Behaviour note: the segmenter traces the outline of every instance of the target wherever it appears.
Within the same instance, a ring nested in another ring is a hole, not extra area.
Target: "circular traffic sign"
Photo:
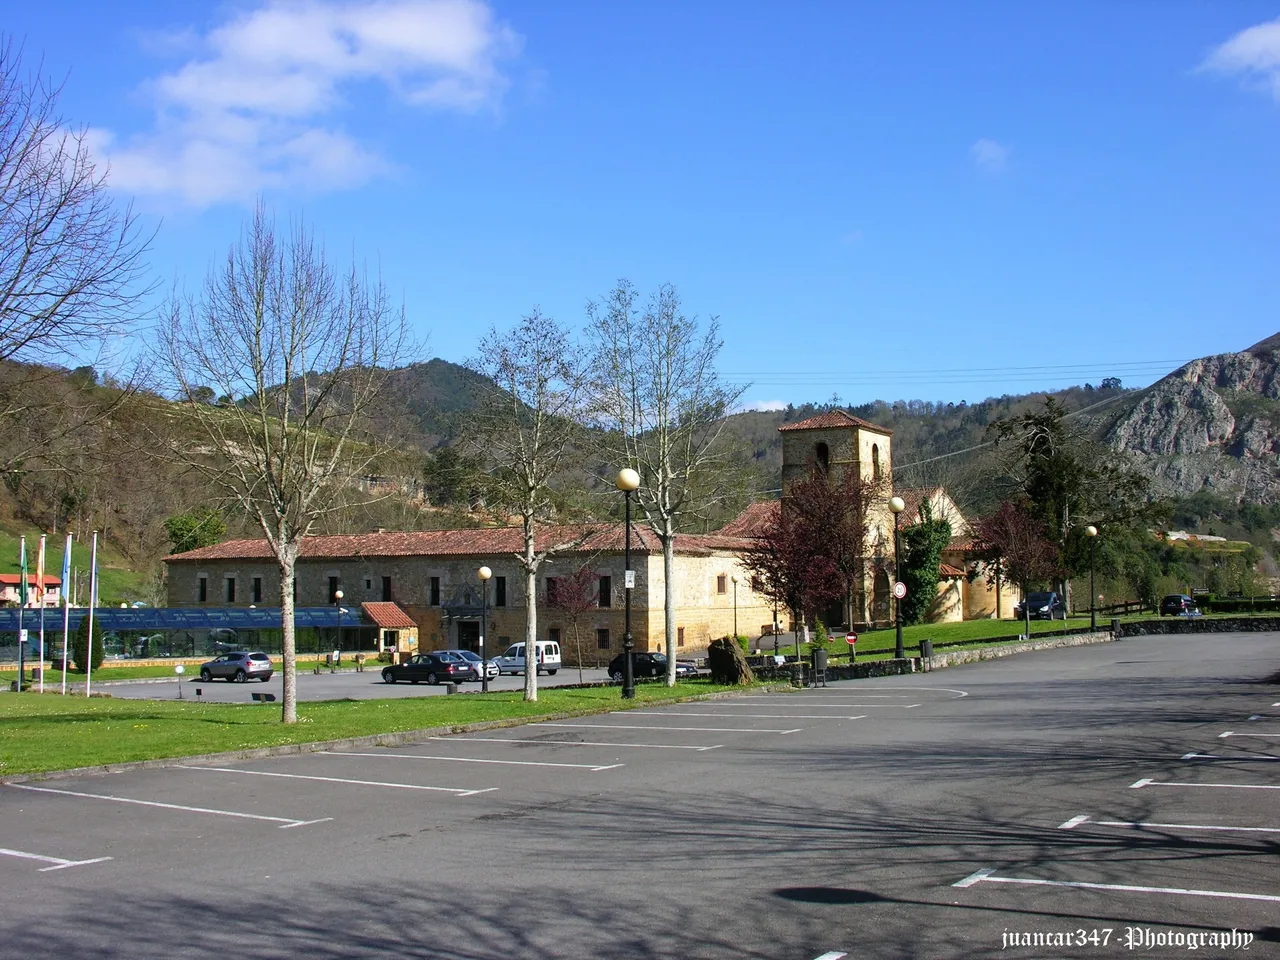
[[[893,594],[897,599],[901,599],[906,596],[907,590],[905,583],[899,581],[894,584],[893,589]]]
[[[850,631],[846,637],[846,642],[850,645],[856,644],[857,639],[857,635],[855,631]]]

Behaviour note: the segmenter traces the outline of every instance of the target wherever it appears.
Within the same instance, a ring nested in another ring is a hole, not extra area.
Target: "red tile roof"
[[[778,427],[779,431],[787,431],[832,428],[853,427],[870,430],[888,436],[892,436],[892,431],[888,429],[853,416],[841,410],[832,410],[807,419]]]
[[[399,629],[416,627],[417,623],[394,602],[365,602],[360,605],[364,612],[374,624],[383,629]]]
[[[523,553],[523,533],[519,527],[469,529],[306,537],[302,543],[299,559],[436,556],[488,556]],[[578,553],[621,552],[624,547],[624,532],[620,523],[607,526],[542,526],[537,529],[536,549]],[[236,559],[268,561],[276,559],[265,539],[229,541],[165,557],[166,564]],[[748,544],[740,538],[721,534],[700,535],[678,534],[675,543],[675,553],[704,555],[717,550],[741,550]],[[632,550],[639,553],[660,553],[662,548],[655,534],[645,524],[632,522]]]
[[[758,537],[763,535],[769,525],[773,523],[779,514],[781,501],[761,501],[751,504],[740,514],[719,530],[720,535],[739,537]]]
[[[20,585],[21,573],[6,573],[0,575],[0,585],[10,586],[8,585],[16,586]],[[61,582],[59,577],[46,574],[44,577],[44,583],[46,587],[53,586],[60,586]],[[28,574],[28,585],[34,588],[37,582],[37,578],[35,574]]]
[[[941,576],[951,578],[961,578],[965,576],[965,571],[945,563],[940,563],[939,570]]]

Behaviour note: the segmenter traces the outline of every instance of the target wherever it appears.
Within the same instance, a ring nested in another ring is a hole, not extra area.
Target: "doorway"
[[[457,625],[458,629],[458,648],[479,653],[480,625],[478,621],[472,621],[459,621]]]

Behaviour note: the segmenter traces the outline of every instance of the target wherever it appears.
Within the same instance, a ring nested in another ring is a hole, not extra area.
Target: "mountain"
[[[1153,475],[1160,493],[1183,498],[1205,490],[1233,500],[1266,503],[1280,503],[1280,333],[1241,352],[1209,356],[1188,363],[1140,393],[1118,410],[1102,431],[1104,440],[1114,449],[1128,454]]]

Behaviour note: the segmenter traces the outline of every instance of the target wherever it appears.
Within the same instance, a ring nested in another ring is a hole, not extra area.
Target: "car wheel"
[[[393,672],[389,669],[383,671],[382,676],[384,683],[393,684],[396,682],[396,678]]]
[[[203,682],[210,682],[212,678],[211,672],[207,669],[202,669],[200,672],[200,680]]]
[[[269,682],[271,678],[270,674],[264,675],[259,678],[263,683]]]
[[[437,675],[433,672],[427,674],[426,678],[426,682],[430,685],[435,685],[439,683]]]
[[[556,675],[557,671],[556,669],[550,669],[546,671],[549,675],[553,676]]]
[[[621,682],[623,679],[623,675],[621,671],[615,671],[609,674],[611,680],[615,682]]]
[[[247,679],[247,673],[242,669],[237,669],[237,670],[234,676],[234,682],[241,683],[245,682]]]

